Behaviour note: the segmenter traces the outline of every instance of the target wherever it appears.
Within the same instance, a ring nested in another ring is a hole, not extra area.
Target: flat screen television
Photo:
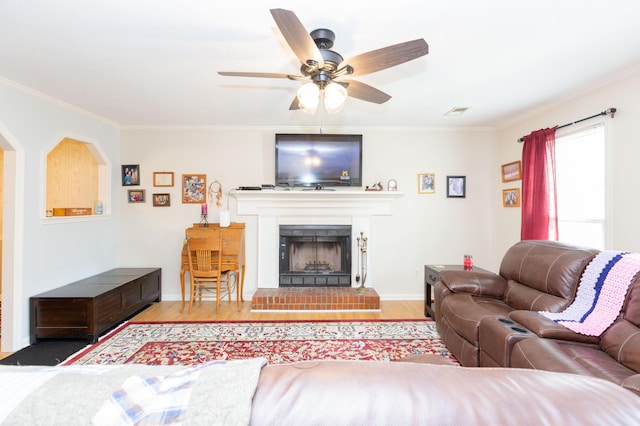
[[[362,186],[362,135],[348,134],[275,134],[275,178],[276,186],[286,186],[290,187],[301,186],[311,187]]]

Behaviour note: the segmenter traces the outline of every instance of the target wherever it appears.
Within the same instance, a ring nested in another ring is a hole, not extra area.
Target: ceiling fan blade
[[[354,68],[352,76],[368,74],[392,67],[412,60],[428,54],[428,45],[424,39],[418,39],[411,41],[405,42],[371,51],[350,58],[342,63],[339,67],[340,68],[347,64]]]
[[[293,100],[289,108],[289,110],[300,110],[299,101],[296,95]]]
[[[290,75],[287,74],[271,73],[247,72],[219,72],[217,73],[224,76],[245,77],[271,78],[285,78],[292,79]]]
[[[271,9],[270,11],[280,31],[290,47],[301,62],[307,64],[311,61],[316,62],[319,68],[324,67],[324,60],[318,48],[309,33],[299,20],[295,14],[291,11],[283,9]]]
[[[391,99],[391,96],[373,87],[355,80],[339,80],[340,85],[344,83],[348,84],[347,88],[348,94],[351,97],[378,104],[382,104]]]

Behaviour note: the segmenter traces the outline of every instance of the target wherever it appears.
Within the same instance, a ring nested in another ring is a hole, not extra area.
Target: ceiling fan
[[[374,103],[381,104],[389,100],[391,96],[367,84],[346,78],[368,74],[389,68],[428,54],[428,45],[424,39],[419,39],[389,46],[357,55],[345,61],[339,53],[331,50],[335,37],[334,32],[328,29],[317,29],[309,33],[292,11],[281,9],[271,9],[270,11],[281,33],[301,63],[300,75],[253,72],[217,72],[224,76],[271,78],[285,78],[298,81],[308,81],[305,85],[301,86],[289,109],[294,110],[300,109],[313,114],[321,101],[329,113],[337,112],[342,107],[347,96]]]

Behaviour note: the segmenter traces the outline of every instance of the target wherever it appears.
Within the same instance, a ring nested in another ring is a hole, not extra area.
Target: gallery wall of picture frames
[[[182,174],[181,189],[182,204],[207,204],[207,183],[206,174],[193,174]],[[466,176],[451,175],[446,177],[446,198],[465,198],[467,190]],[[122,186],[141,186],[140,164],[125,164],[121,166],[122,180]],[[515,161],[501,165],[501,182],[512,182],[522,179],[522,168],[521,161]],[[418,173],[418,194],[436,194],[436,174],[432,172]],[[152,185],[159,188],[163,187],[170,188],[175,186],[175,173],[167,171],[158,171],[153,173]],[[508,188],[502,190],[503,207],[520,207],[520,188]],[[153,193],[152,198],[152,206],[157,207],[167,207],[171,205],[171,193]],[[127,191],[127,199],[129,203],[146,203],[146,193],[144,189],[132,189]],[[397,191],[397,182],[394,178],[387,182],[387,190],[392,191]]]
[[[467,189],[466,180],[466,176],[450,175],[446,177],[446,194],[447,198],[465,198]],[[424,172],[422,173],[418,173],[418,194],[436,194],[436,175],[432,172]]]
[[[180,190],[183,204],[197,204],[201,205],[207,203],[206,174],[194,173],[182,174],[182,178]],[[140,164],[123,164],[121,167],[121,180],[122,186],[140,186],[142,183]],[[176,186],[175,177],[175,173],[170,171],[154,171],[152,175],[152,184],[154,188],[172,188]],[[164,192],[162,193],[153,193],[151,201],[153,207],[167,207],[171,206],[171,193]],[[127,201],[130,203],[146,203],[146,189],[129,189],[127,192]]]
[[[522,165],[521,161],[515,161],[501,165],[501,179],[503,183],[516,182],[514,181],[522,180]],[[520,188],[508,188],[502,190],[502,195],[503,207],[520,207],[521,196],[520,193]]]

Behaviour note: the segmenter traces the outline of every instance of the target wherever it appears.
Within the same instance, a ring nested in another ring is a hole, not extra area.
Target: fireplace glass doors
[[[307,287],[334,286],[351,287],[351,225],[280,225],[279,267],[279,287]]]

